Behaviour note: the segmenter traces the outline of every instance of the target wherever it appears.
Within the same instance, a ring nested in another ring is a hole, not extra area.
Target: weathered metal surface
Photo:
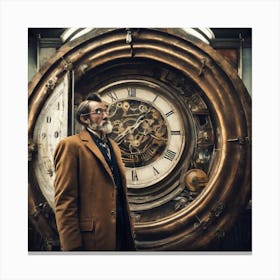
[[[216,238],[224,235],[231,227],[240,211],[248,201],[251,187],[251,100],[242,82],[230,64],[211,47],[190,36],[180,34],[180,30],[172,29],[142,29],[132,30],[129,37],[126,29],[105,30],[100,34],[90,34],[63,46],[49,62],[34,78],[29,86],[29,107],[28,130],[29,139],[33,138],[34,126],[42,108],[47,99],[52,93],[58,79],[72,69],[75,73],[75,81],[77,93],[76,103],[88,89],[101,89],[104,85],[130,78],[145,79],[169,87],[174,91],[174,102],[182,103],[186,116],[185,122],[192,127],[191,135],[195,138],[185,155],[207,173],[209,180],[201,192],[196,194],[183,193],[181,174],[185,174],[191,166],[183,163],[172,176],[173,184],[166,180],[146,190],[130,191],[131,203],[136,224],[136,244],[139,250],[203,250]],[[45,199],[39,194],[34,173],[30,172],[29,178],[31,191],[29,192],[30,206],[30,213],[33,213],[40,203],[45,203]],[[45,227],[46,234],[51,228],[55,237],[55,230],[46,222]],[[206,158],[205,145],[210,149],[210,159]],[[161,211],[167,214],[161,216],[157,211],[158,206],[163,207]],[[141,202],[137,209],[137,197]],[[154,214],[148,216],[146,209]],[[29,169],[33,170],[32,161]],[[170,202],[174,198],[174,205]],[[152,67],[158,70],[153,72]]]

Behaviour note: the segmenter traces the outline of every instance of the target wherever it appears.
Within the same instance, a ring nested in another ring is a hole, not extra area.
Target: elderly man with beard
[[[129,212],[125,173],[120,150],[116,143],[108,137],[112,130],[112,125],[108,117],[107,108],[98,94],[93,93],[88,96],[86,100],[81,103],[77,109],[76,118],[85,128],[78,134],[67,137],[60,141],[54,155],[54,160],[56,175],[54,184],[55,192],[55,216],[61,244],[61,250],[66,251],[128,251],[135,250],[133,238],[133,227]]]

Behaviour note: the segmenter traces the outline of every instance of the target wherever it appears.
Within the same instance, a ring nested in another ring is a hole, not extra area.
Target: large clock
[[[56,144],[62,138],[80,131],[81,127],[75,120],[74,115],[78,104],[92,91],[98,92],[108,105],[109,115],[114,127],[111,137],[116,141],[121,149],[126,171],[130,207],[136,230],[136,245],[139,250],[205,250],[215,240],[223,237],[232,226],[241,209],[248,201],[250,194],[250,99],[242,82],[233,68],[211,47],[177,29],[137,29],[128,33],[132,40],[127,41],[128,29],[108,29],[95,31],[63,46],[32,82],[29,87],[29,132],[31,160],[29,166],[29,182],[30,218],[40,232],[48,241],[52,240],[57,241],[57,233],[54,226],[53,207],[53,183],[54,173],[52,157]]]
[[[113,86],[108,85],[107,89],[103,89],[103,100],[109,104],[109,116],[113,123],[114,129],[111,136],[119,145],[122,151],[123,160],[126,167],[126,175],[129,188],[145,188],[155,184],[161,181],[171,173],[178,164],[185,147],[185,124],[180,105],[172,103],[168,97],[161,88],[153,84],[142,81],[118,81],[117,85]]]

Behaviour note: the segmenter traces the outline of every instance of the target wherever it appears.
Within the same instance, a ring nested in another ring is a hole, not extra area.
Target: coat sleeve
[[[78,160],[77,153],[78,155],[77,147],[75,147],[74,143],[64,138],[58,145],[55,151],[54,160],[56,175],[54,183],[55,195],[55,216],[61,244],[61,249],[64,251],[76,250],[82,247],[82,240],[80,230],[78,212]]]

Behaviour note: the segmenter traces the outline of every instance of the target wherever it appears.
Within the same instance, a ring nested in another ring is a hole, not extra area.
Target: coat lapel
[[[80,131],[79,135],[82,141],[85,141],[88,148],[101,162],[106,170],[112,178],[113,180],[114,181],[112,172],[106,161],[104,157],[95,143],[92,139],[88,131],[84,129]]]

